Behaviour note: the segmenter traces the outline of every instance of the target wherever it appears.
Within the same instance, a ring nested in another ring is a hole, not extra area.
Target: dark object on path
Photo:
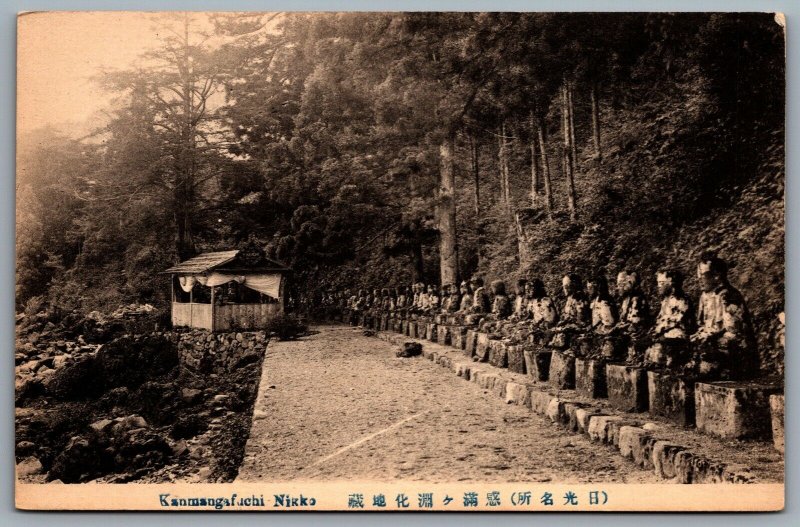
[[[267,326],[266,330],[269,335],[275,335],[280,341],[294,340],[308,334],[308,327],[297,317],[293,315],[278,315],[270,320]]]
[[[414,342],[407,342],[403,344],[403,349],[398,351],[396,354],[397,357],[403,358],[407,358],[422,355],[422,345],[418,343]]]
[[[363,331],[363,336],[369,337],[373,337],[376,334],[374,330],[367,329]]]

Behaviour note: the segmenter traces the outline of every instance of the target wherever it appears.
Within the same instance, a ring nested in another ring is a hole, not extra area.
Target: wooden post
[[[174,327],[175,320],[174,315],[175,293],[174,283],[176,278],[175,279],[175,275],[170,274],[170,281],[171,303],[171,325]]]
[[[193,289],[194,288],[190,289],[190,327],[194,327],[193,324]]]
[[[211,317],[210,326],[212,333],[215,329],[215,288],[211,287],[211,297],[210,315]]]

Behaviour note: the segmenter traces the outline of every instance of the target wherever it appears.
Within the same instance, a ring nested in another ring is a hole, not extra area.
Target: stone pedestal
[[[708,434],[725,439],[764,439],[768,440],[772,438],[772,419],[770,409],[769,396],[782,393],[782,387],[774,385],[748,382],[724,381],[711,383],[696,383],[695,388],[696,419],[697,429]]]
[[[575,356],[567,355],[559,351],[553,351],[551,357],[549,370],[548,381],[555,389],[574,389],[575,385]]]
[[[608,400],[612,407],[625,412],[643,412],[648,410],[648,396],[647,377],[645,368],[614,364],[606,364],[606,383]]]
[[[489,358],[490,339],[488,334],[484,333],[478,332],[476,341],[475,350],[475,356],[482,362],[486,362]]]
[[[447,325],[441,324],[437,326],[437,343],[441,345],[450,345],[452,340],[451,333],[451,328]]]
[[[426,327],[425,338],[429,341],[436,342],[437,336],[437,324],[433,323],[434,322],[429,322]]]
[[[649,406],[649,412],[653,415],[662,416],[682,426],[693,426],[695,421],[694,379],[685,379],[680,376],[663,372],[647,371]]]
[[[466,355],[469,357],[475,356],[477,348],[477,342],[478,332],[473,329],[468,329],[466,333],[464,350]]]
[[[508,365],[507,347],[505,342],[498,340],[490,340],[489,345],[489,363],[498,368],[506,368]]]
[[[776,395],[778,394],[770,396],[771,419],[773,440],[775,448],[781,453],[785,453],[784,442],[784,408],[785,406],[784,395]]]
[[[451,326],[451,346],[459,350],[465,350],[467,341],[466,337],[467,333],[467,329],[462,326]]]
[[[575,388],[578,394],[585,397],[594,398],[605,398],[607,395],[605,369],[605,361],[601,360],[591,359],[576,358],[575,363]]]
[[[525,359],[523,349],[523,347],[519,345],[507,345],[506,348],[508,360],[508,370],[517,373],[524,374],[527,372]]]
[[[548,380],[552,351],[541,349],[524,349],[523,352],[527,373],[530,378],[537,382],[544,382]]]

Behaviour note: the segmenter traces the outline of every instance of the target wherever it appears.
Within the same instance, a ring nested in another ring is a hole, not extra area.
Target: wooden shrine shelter
[[[271,318],[284,312],[285,283],[289,269],[280,263],[266,257],[264,251],[254,243],[248,243],[243,249],[203,253],[162,272],[171,275],[172,307],[172,325],[199,328],[214,331],[247,330],[264,329]]]

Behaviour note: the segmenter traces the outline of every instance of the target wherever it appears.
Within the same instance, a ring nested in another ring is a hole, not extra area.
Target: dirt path
[[[338,479],[421,480],[435,482],[475,481],[486,482],[656,482],[656,476],[621,458],[615,450],[566,431],[522,407],[507,405],[475,384],[464,381],[424,358],[396,359],[394,345],[372,337],[364,337],[359,330],[344,326],[321,326],[318,333],[301,341],[270,343],[264,363],[261,383],[255,406],[253,425],[238,479],[242,481],[272,481],[296,479]]]

